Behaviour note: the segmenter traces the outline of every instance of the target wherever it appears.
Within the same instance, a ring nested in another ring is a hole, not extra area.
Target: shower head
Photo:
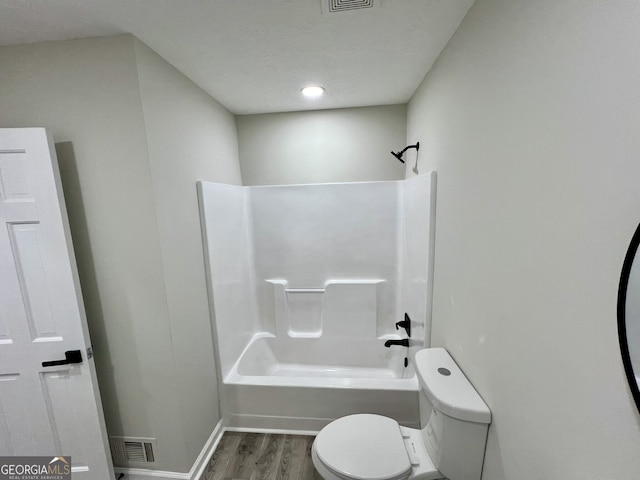
[[[398,152],[395,152],[391,151],[390,153],[400,161],[400,162],[405,163],[405,162],[402,158],[403,154],[408,150],[414,148],[418,151],[420,145],[418,141],[415,145],[411,145],[406,147],[402,150]]]
[[[400,162],[405,163],[405,162],[402,158],[403,152],[395,152],[391,151],[390,153],[396,157]]]

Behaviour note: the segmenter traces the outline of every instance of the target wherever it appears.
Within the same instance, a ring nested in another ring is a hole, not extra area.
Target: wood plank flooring
[[[199,480],[323,480],[315,470],[311,457],[311,447],[314,437],[310,436],[268,434],[258,433],[225,432],[216,449],[205,472]]]

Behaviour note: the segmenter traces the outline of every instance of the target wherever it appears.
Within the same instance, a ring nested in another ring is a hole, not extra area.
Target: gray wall
[[[408,142],[422,141],[419,171],[438,170],[433,328],[433,344],[449,350],[492,409],[495,418],[490,430],[483,478],[487,480],[590,479],[636,480],[640,471],[640,418],[630,395],[621,363],[616,326],[616,292],[625,251],[638,222],[640,209],[640,95],[639,31],[640,5],[637,1],[478,0],[408,105]]]
[[[134,39],[141,97],[149,154],[154,200],[156,211],[171,333],[175,358],[177,397],[185,439],[187,461],[190,466],[200,452],[220,417],[218,402],[217,381],[206,285],[202,240],[196,186],[197,180],[210,180],[222,183],[241,184],[235,117],[216,101],[140,41]]]
[[[195,183],[199,179],[240,183],[234,118],[226,110],[130,35],[0,48],[0,124],[4,127],[44,126],[54,133],[92,340],[109,435],[151,436],[158,439],[157,469],[187,472],[219,417],[197,207]]]
[[[404,166],[388,152],[403,149],[406,135],[406,105],[394,105],[373,107],[237,116],[240,159],[244,185],[292,184],[387,180],[398,180],[404,177]]]

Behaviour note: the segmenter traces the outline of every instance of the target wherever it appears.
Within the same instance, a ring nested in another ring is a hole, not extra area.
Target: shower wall
[[[400,248],[400,280],[399,301],[402,312],[407,312],[412,320],[412,338],[416,339],[411,348],[411,357],[422,347],[431,345],[431,306],[433,286],[433,268],[435,229],[436,184],[436,172],[431,172],[424,175],[409,178],[400,182],[402,190],[402,203],[400,207],[402,218],[399,230],[401,235]],[[418,339],[424,339],[424,343],[421,347]]]
[[[220,380],[224,379],[233,365],[257,330],[257,308],[254,282],[255,274],[250,236],[250,223],[251,217],[248,211],[248,189],[239,186],[206,182],[197,182],[198,190],[209,293],[212,324],[219,358],[217,366]]]
[[[303,337],[366,336],[379,336],[392,332],[391,320],[397,315],[397,296],[399,268],[398,255],[401,192],[399,182],[370,182],[364,183],[324,184],[272,187],[250,187],[256,284],[262,330],[272,333]]]
[[[430,323],[428,303],[431,286],[429,272],[433,225],[432,211],[435,173],[401,181],[275,186],[242,187],[201,182],[199,186],[203,230],[207,252],[212,310],[220,360],[221,378],[225,379],[251,339],[257,333],[270,334],[278,337],[315,339],[322,343],[337,339],[372,339],[399,334],[394,327],[407,311],[413,320],[413,345],[419,348],[429,343]]]

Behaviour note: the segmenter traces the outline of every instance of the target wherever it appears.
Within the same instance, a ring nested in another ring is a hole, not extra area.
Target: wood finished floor
[[[311,455],[311,447],[314,437],[310,436],[268,434],[258,433],[225,432],[213,455],[205,472],[199,480],[322,480],[313,466]]]

